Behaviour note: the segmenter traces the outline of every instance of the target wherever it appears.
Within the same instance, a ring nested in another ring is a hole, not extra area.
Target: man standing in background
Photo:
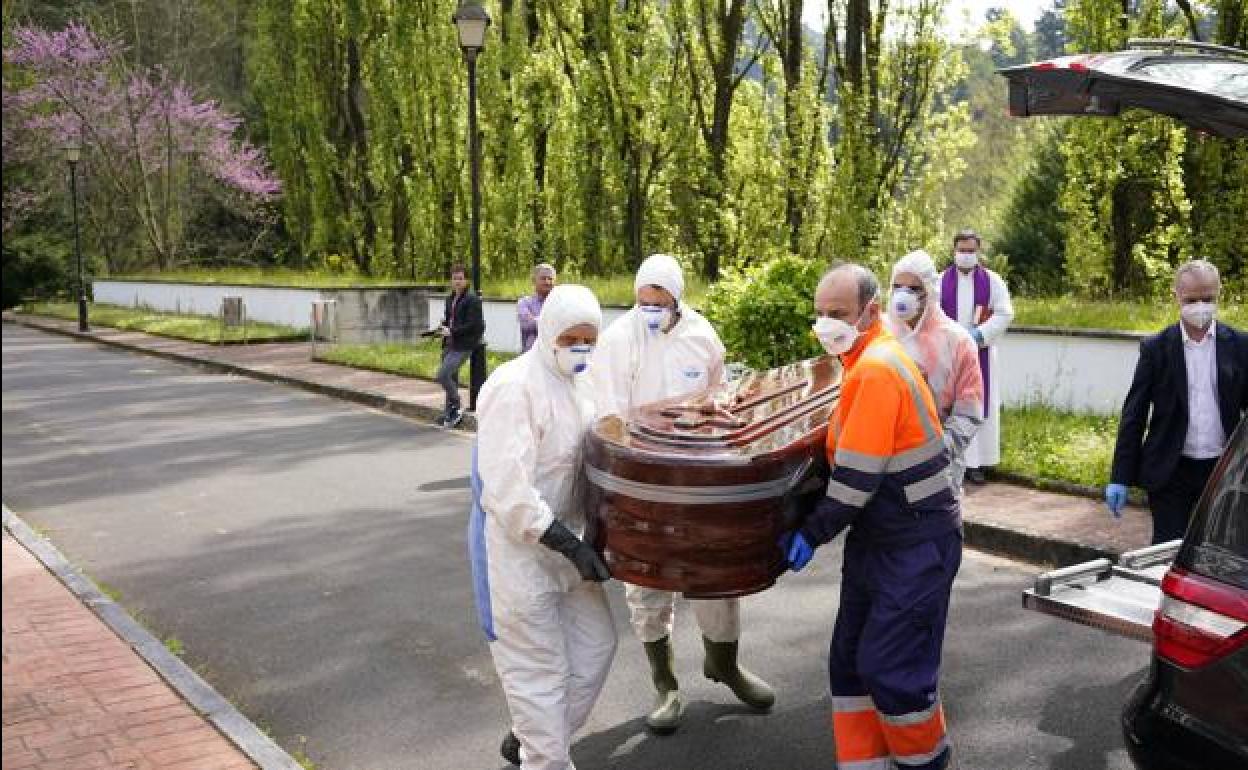
[[[517,315],[521,338],[521,353],[527,352],[535,341],[538,331],[538,322],[543,304],[556,282],[556,272],[554,267],[547,263],[541,263],[534,267],[532,275],[535,294],[523,297],[517,303]]]
[[[965,451],[966,478],[971,482],[981,484],[985,481],[984,469],[1000,463],[1000,416],[1001,402],[996,343],[1006,332],[1014,314],[1007,286],[999,274],[981,265],[981,240],[975,230],[961,230],[954,238],[954,263],[942,275],[940,286],[940,304],[946,314],[967,329],[976,343],[984,390],[984,421]]]
[[[440,427],[455,428],[463,420],[458,378],[459,370],[481,343],[485,333],[485,325],[480,297],[470,289],[465,270],[462,265],[455,265],[450,270],[451,292],[445,301],[444,317],[438,331],[442,338],[443,349],[441,363],[434,379],[445,389],[445,413],[435,421]]]
[[[1153,517],[1153,544],[1184,538],[1190,515],[1230,437],[1248,409],[1248,335],[1214,319],[1221,286],[1217,268],[1206,260],[1192,260],[1177,269],[1174,289],[1180,317],[1179,322],[1142,341],[1134,377],[1123,406],[1106,503],[1115,518],[1120,517],[1130,485],[1145,487]]]

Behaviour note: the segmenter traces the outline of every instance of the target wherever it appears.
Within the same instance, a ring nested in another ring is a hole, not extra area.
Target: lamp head
[[[452,18],[457,27],[460,45],[466,54],[473,55],[484,47],[486,30],[491,23],[491,19],[488,13],[478,0],[461,0]]]
[[[64,146],[64,151],[66,159],[70,164],[75,164],[79,162],[81,155],[81,146],[77,143],[71,141]]]

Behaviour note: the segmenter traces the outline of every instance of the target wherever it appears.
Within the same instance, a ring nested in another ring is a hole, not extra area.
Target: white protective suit
[[[983,421],[983,382],[978,360],[977,345],[967,330],[948,317],[939,304],[939,274],[931,257],[927,252],[920,250],[907,254],[896,263],[892,271],[892,283],[904,272],[921,280],[927,295],[924,311],[913,328],[904,320],[895,316],[891,307],[885,318],[886,327],[899,341],[923,374],[934,397],[951,455],[951,472],[956,485],[960,490],[964,472],[964,454]]]
[[[988,395],[987,415],[965,452],[965,468],[972,469],[1000,464],[1001,371],[997,353],[997,342],[1006,333],[1014,315],[1011,299],[1005,282],[995,271],[987,270],[990,284],[989,305],[993,314],[987,320],[977,323],[975,317],[973,282],[971,276],[958,273],[958,315],[954,320],[967,329],[977,328],[983,337],[985,347],[989,348],[989,381],[985,385]]]
[[[508,705],[525,770],[572,770],[569,754],[570,738],[584,725],[604,683],[616,649],[617,637],[602,584],[584,580],[569,559],[538,541],[556,518],[580,536],[587,520],[580,504],[582,439],[594,416],[594,402],[586,375],[565,376],[556,365],[553,341],[568,328],[585,322],[600,328],[602,311],[592,293],[583,286],[565,285],[552,289],[538,322],[538,337],[531,350],[496,369],[478,396],[476,462],[480,507],[474,510],[470,538],[478,610]]]
[[[677,301],[680,319],[666,332],[651,332],[644,328],[637,306],[612,323],[601,335],[589,370],[600,415],[617,414],[625,417],[631,409],[656,400],[698,392],[723,381],[725,349],[713,327],[698,312],[679,303],[685,286],[680,265],[671,255],[653,254],[642,263],[635,279],[635,290],[651,284],[667,290]],[[653,642],[670,635],[673,626],[673,593],[628,584],[624,587],[634,630],[642,642]],[[739,599],[724,600],[690,600],[691,605],[704,636],[714,642],[738,641],[740,630]]]

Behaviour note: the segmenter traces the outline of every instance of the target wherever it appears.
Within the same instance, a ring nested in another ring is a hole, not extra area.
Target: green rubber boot
[[[708,679],[728,686],[740,701],[753,708],[762,711],[767,711],[774,705],[775,697],[773,689],[758,676],[739,666],[737,662],[738,641],[719,643],[703,637],[705,651],[704,674]]]
[[[683,710],[683,705],[680,698],[678,682],[673,672],[674,655],[669,635],[653,642],[644,643],[645,648],[657,694],[654,707],[646,718],[646,724],[649,729],[658,734],[670,734],[678,728]]]

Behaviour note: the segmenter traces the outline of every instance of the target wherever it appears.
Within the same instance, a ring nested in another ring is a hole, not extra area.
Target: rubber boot
[[[708,679],[728,686],[740,701],[753,708],[762,711],[769,710],[775,702],[774,690],[758,676],[739,666],[737,662],[738,641],[718,643],[703,637],[705,651],[704,674]]]
[[[520,742],[513,731],[509,731],[502,741],[500,748],[500,753],[503,759],[515,766],[521,766],[520,747]]]
[[[670,734],[678,728],[683,710],[678,683],[673,670],[674,664],[674,655],[669,635],[658,640],[644,643],[645,648],[657,694],[654,707],[646,718],[647,727],[654,732],[660,734]]]

